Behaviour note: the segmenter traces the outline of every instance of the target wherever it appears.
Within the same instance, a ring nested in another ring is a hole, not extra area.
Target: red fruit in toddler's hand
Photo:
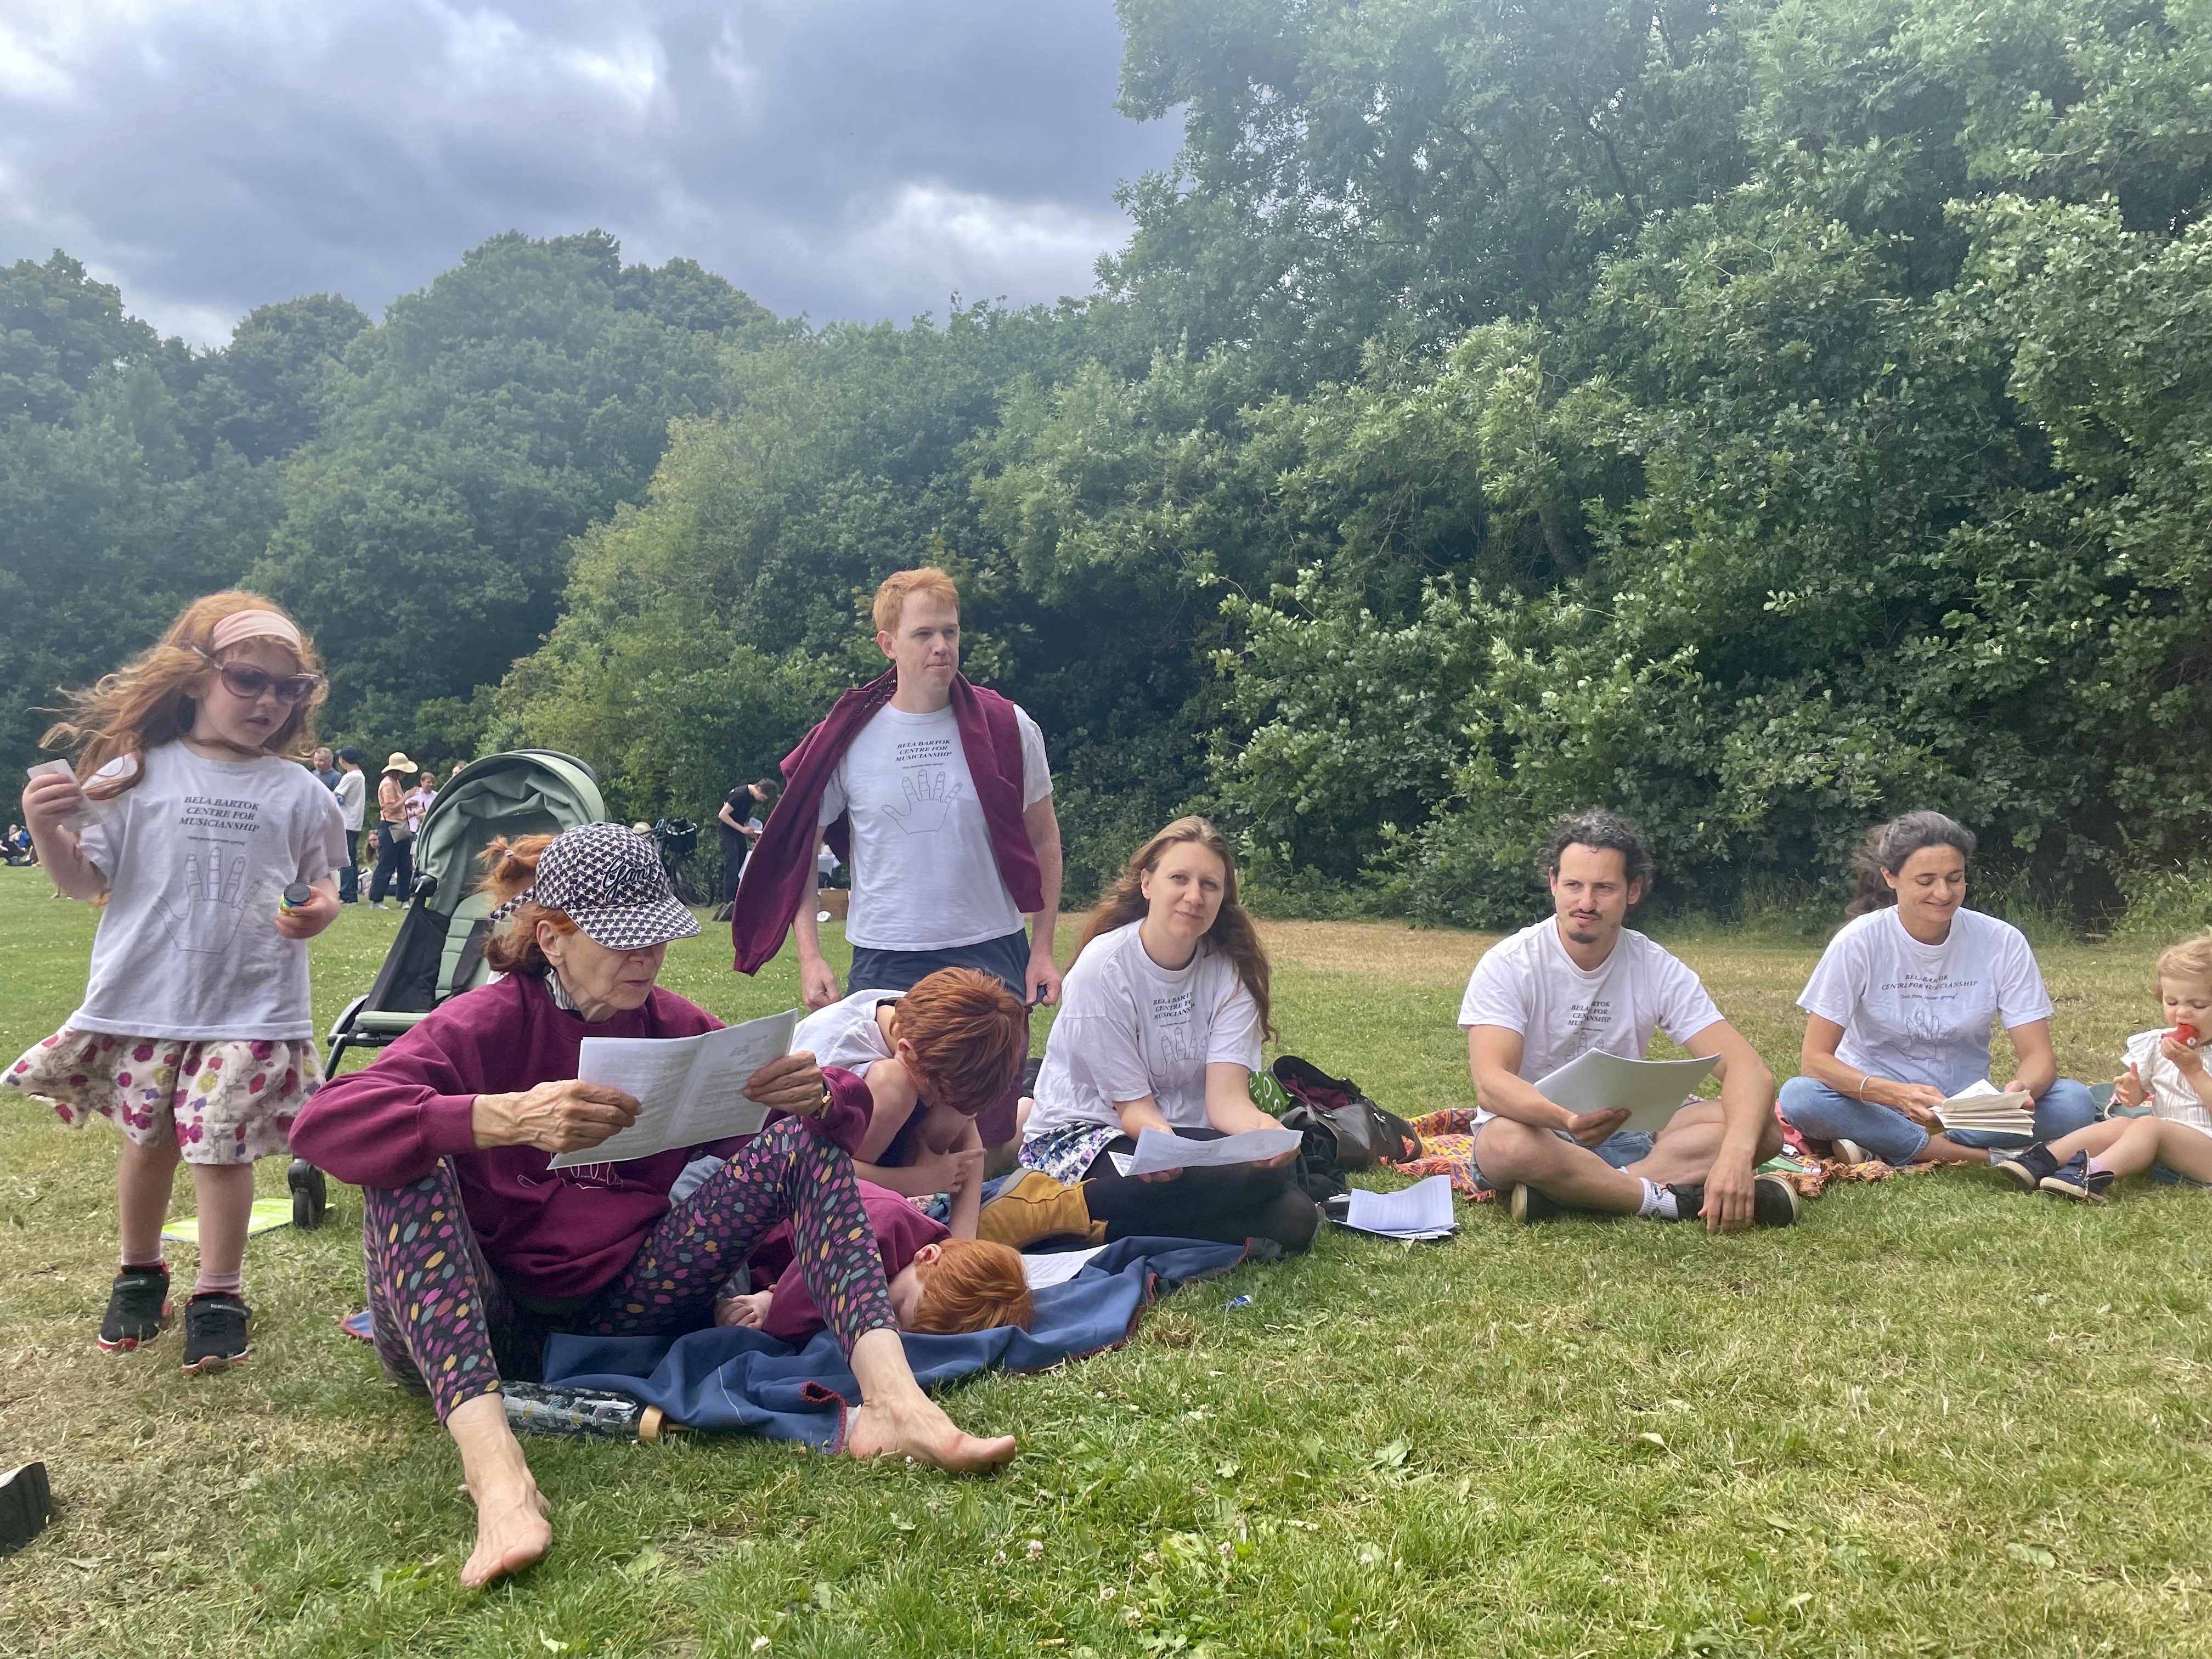
[[[2168,1035],[2172,1040],[2185,1046],[2194,1048],[2199,1046],[2201,1040],[2200,1034],[2193,1025],[2186,1022],[2180,1022]]]

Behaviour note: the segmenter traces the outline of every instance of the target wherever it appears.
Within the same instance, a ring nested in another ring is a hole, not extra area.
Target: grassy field
[[[0,1653],[71,1655],[1041,1655],[2191,1654],[2212,1652],[2205,1229],[2212,1194],[2142,1188],[2102,1211],[2012,1195],[1984,1172],[1953,1171],[1830,1193],[1794,1231],[1712,1239],[1694,1228],[1576,1221],[1520,1231],[1486,1206],[1449,1243],[1407,1247],[1328,1231],[1307,1259],[1188,1288],[1155,1309],[1127,1347],[1042,1376],[981,1379],[948,1397],[964,1426],[1021,1436],[1023,1457],[998,1479],[962,1481],[734,1439],[652,1447],[533,1441],[530,1455],[556,1511],[556,1551],[538,1571],[478,1595],[457,1586],[471,1519],[447,1437],[335,1322],[361,1301],[357,1198],[343,1193],[337,1225],[257,1238],[246,1262],[257,1356],[240,1372],[185,1380],[173,1334],[145,1356],[100,1357],[90,1343],[113,1266],[112,1132],[73,1133],[13,1095],[0,1104],[0,1461],[47,1460],[61,1514],[44,1540],[0,1565]],[[1456,1001],[1482,938],[1369,924],[1271,927],[1285,1041],[1407,1115],[1467,1098]],[[12,1055],[65,1018],[82,992],[92,914],[15,870],[0,871],[0,1056]],[[2142,954],[2063,945],[2045,951],[2063,1069],[2107,1076],[2120,1036],[2152,1021]],[[1681,948],[1780,1074],[1794,1068],[1793,999],[1815,951],[1698,935]],[[713,931],[672,952],[665,982],[729,1018],[790,1005],[791,959],[743,981]],[[319,1020],[368,983],[397,918],[354,910],[313,947]]]

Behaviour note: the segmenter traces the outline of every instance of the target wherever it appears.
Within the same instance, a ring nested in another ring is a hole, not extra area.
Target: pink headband
[[[235,613],[221,620],[211,632],[210,651],[216,653],[246,640],[269,637],[287,645],[296,657],[304,659],[304,643],[298,629],[287,618],[272,611],[257,609]]]

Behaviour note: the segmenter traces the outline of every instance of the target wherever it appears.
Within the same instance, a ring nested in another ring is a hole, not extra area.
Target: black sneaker
[[[2034,1192],[2045,1179],[2056,1174],[2059,1168],[2058,1162],[2045,1145],[2039,1142],[2022,1149],[2000,1151],[1993,1160],[1992,1167],[2018,1184],[2024,1192]]]
[[[118,1273],[112,1282],[110,1301],[96,1340],[102,1352],[129,1352],[155,1340],[173,1311],[169,1299],[170,1275],[166,1265],[126,1268]]]
[[[2087,1154],[2079,1151],[2063,1165],[2038,1182],[2040,1189],[2084,1202],[2101,1204],[2106,1201],[2105,1194],[2115,1178],[2112,1170],[2089,1171]]]
[[[1561,1204],[1532,1186],[1517,1182],[1510,1188],[1509,1207],[1511,1217],[1517,1223],[1527,1224],[1569,1213],[1571,1207]]]
[[[185,1314],[185,1348],[182,1369],[187,1375],[217,1370],[244,1362],[249,1357],[248,1325],[251,1310],[235,1293],[217,1291],[199,1294],[188,1300]]]
[[[1778,1172],[1758,1173],[1754,1180],[1753,1224],[1765,1228],[1793,1225],[1802,1215],[1802,1203],[1794,1187]],[[1699,1219],[1705,1198],[1703,1184],[1674,1183],[1668,1188],[1676,1197],[1677,1220]]]

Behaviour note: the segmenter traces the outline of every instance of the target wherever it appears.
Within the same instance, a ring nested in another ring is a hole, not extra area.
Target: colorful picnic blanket
[[[798,1349],[750,1329],[714,1328],[674,1338],[626,1339],[556,1334],[548,1340],[543,1372],[545,1382],[623,1394],[661,1408],[672,1420],[695,1430],[757,1434],[835,1449],[842,1443],[847,1409],[861,1397],[856,1381],[834,1337],[823,1332]],[[1036,1371],[1119,1346],[1127,1339],[1146,1305],[1177,1285],[1226,1273],[1245,1258],[1243,1247],[1180,1238],[1131,1237],[1107,1245],[1068,1282],[1035,1290],[1036,1320],[1028,1332],[1007,1327],[960,1335],[903,1334],[906,1352],[917,1379],[928,1389],[996,1365],[1012,1372]]]
[[[1498,1196],[1493,1189],[1477,1185],[1474,1158],[1474,1109],[1462,1108],[1437,1110],[1413,1121],[1421,1143],[1421,1156],[1388,1167],[1414,1178],[1444,1174],[1461,1197],[1472,1204],[1492,1201]],[[1935,1166],[1919,1164],[1899,1169],[1877,1160],[1851,1165],[1826,1155],[1826,1142],[1808,1142],[1784,1121],[1785,1152],[1761,1167],[1783,1175],[1805,1200],[1818,1198],[1829,1184],[1839,1182],[1874,1182],[1898,1174],[1920,1173]]]

